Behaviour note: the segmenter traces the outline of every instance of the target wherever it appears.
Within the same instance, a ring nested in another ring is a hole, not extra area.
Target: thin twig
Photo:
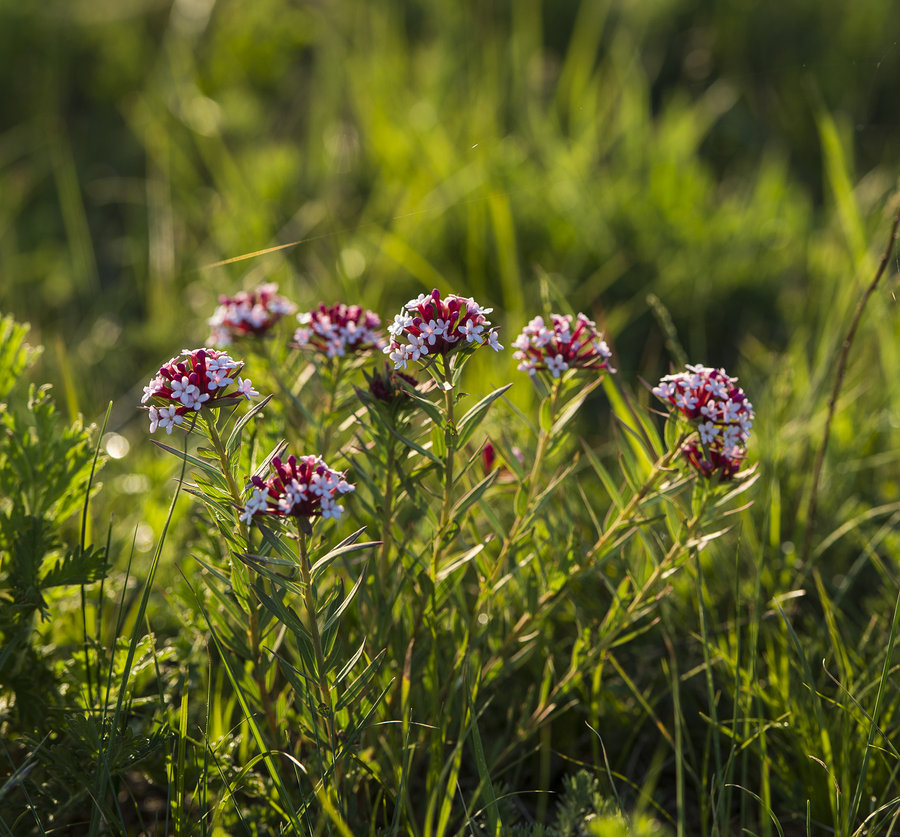
[[[806,513],[806,527],[800,561],[805,565],[808,559],[811,547],[816,513],[818,489],[832,422],[845,375],[848,356],[865,307],[869,299],[876,289],[887,267],[895,241],[898,236],[898,225],[900,225],[900,204],[894,214],[889,238],[874,277],[859,300],[850,325],[842,345],[836,368],[834,384],[829,401],[823,436],[819,446],[813,468],[812,483]]]

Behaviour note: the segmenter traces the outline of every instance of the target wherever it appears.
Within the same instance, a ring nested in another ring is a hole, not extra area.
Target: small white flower
[[[707,419],[714,421],[718,418],[719,409],[718,404],[715,400],[711,400],[701,406],[700,411]]]
[[[491,347],[495,351],[501,351],[504,347],[499,342],[499,336],[497,330],[492,330],[488,335],[488,339],[485,344]]]
[[[418,306],[432,299],[431,295],[422,293],[416,299],[410,300],[405,306],[405,308],[411,311],[417,310]]]
[[[158,375],[148,385],[143,388],[143,396],[140,403],[145,403],[161,389],[165,386],[165,379]]]
[[[242,512],[239,517],[242,522],[249,523],[256,513],[265,509],[267,505],[267,492],[255,487],[251,495],[248,499]]]
[[[204,402],[210,399],[209,393],[201,393],[197,386],[193,385],[182,394],[181,403],[190,409],[199,410]]]
[[[443,334],[443,330],[433,318],[427,323],[422,323],[420,327],[421,338],[427,341],[432,347],[435,343],[437,338]]]
[[[676,406],[689,410],[695,409],[698,399],[689,393],[679,393],[675,395],[675,402]]]
[[[250,398],[258,396],[259,392],[254,389],[250,379],[243,379],[239,377],[238,380],[237,391],[249,400]]]
[[[395,315],[393,323],[388,327],[387,331],[394,336],[398,336],[413,323],[413,317],[412,317],[401,312],[401,313]]]
[[[712,443],[718,435],[719,431],[718,427],[711,420],[698,425],[698,430],[700,434],[701,444],[708,445]]]
[[[513,344],[514,347],[524,352],[530,349],[531,343],[530,337],[523,331],[516,339]]]
[[[612,353],[607,344],[604,340],[594,340],[593,345],[596,352],[603,357],[608,359],[611,358]]]
[[[560,355],[554,355],[546,357],[546,365],[548,370],[555,379],[561,376],[562,372],[569,368],[569,367],[564,358]]]
[[[207,371],[207,378],[209,383],[208,387],[211,391],[217,388],[225,388],[233,383],[233,378],[228,376],[228,370],[222,367]]]
[[[177,408],[174,406],[160,408],[158,412],[158,426],[164,428],[170,436],[174,426],[183,424],[183,416],[176,413]]]
[[[715,397],[723,400],[728,398],[728,388],[724,382],[718,379],[710,377],[707,381],[704,388]]]
[[[724,421],[729,422],[734,422],[738,421],[741,411],[741,403],[733,401],[729,399],[724,405],[723,409],[724,413]]]
[[[344,510],[342,506],[337,505],[333,498],[330,495],[322,498],[320,506],[321,515],[323,519],[329,519],[339,520]]]
[[[531,358],[525,358],[517,365],[517,370],[526,372],[533,377],[536,373],[536,362]]]
[[[541,348],[545,346],[553,339],[554,333],[551,329],[543,328],[543,327],[538,330],[534,336],[534,344],[536,348]]]
[[[185,393],[191,386],[191,385],[187,376],[182,376],[181,379],[175,379],[171,381],[170,386],[173,398],[181,401]]]
[[[390,347],[386,347],[385,351],[389,352],[389,356],[395,365],[394,369],[403,369],[407,368],[407,363],[409,358],[408,353],[408,346],[400,346],[393,350],[390,350]]]
[[[408,360],[417,361],[421,356],[428,354],[428,347],[424,340],[414,335],[409,335],[409,345],[406,347]]]
[[[483,331],[483,326],[475,324],[474,319],[470,319],[465,322],[462,330],[467,342],[471,343],[479,339]]]

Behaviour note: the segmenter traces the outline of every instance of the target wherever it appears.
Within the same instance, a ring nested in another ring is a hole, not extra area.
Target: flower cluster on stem
[[[534,376],[538,370],[547,370],[553,378],[558,378],[568,369],[600,369],[616,372],[609,365],[611,352],[596,324],[582,313],[574,318],[570,315],[551,314],[549,325],[540,315],[531,320],[516,340],[514,358],[519,361],[518,369]]]
[[[297,457],[291,454],[285,462],[276,456],[272,459],[272,474],[265,481],[259,476],[253,476],[249,482],[250,495],[241,511],[240,519],[248,523],[257,515],[305,518],[317,517],[339,519],[345,509],[337,503],[339,496],[354,491],[354,486],[347,482],[344,474],[329,468],[321,458],[313,455]]]
[[[320,304],[316,309],[296,315],[299,325],[294,334],[293,342],[302,348],[311,348],[324,354],[329,358],[339,358],[349,354],[363,352],[372,349],[381,349],[384,345],[383,337],[378,331],[381,325],[380,316],[357,305],[349,305],[338,303],[330,306]]]
[[[204,408],[214,408],[233,403],[240,398],[250,398],[260,394],[252,388],[251,380],[238,377],[244,366],[243,361],[235,361],[225,353],[206,348],[189,350],[185,348],[180,356],[173,358],[161,367],[158,373],[143,390],[142,404],[149,404],[150,431],[154,432],[161,427],[170,435],[175,425],[183,425],[185,414]]]
[[[663,377],[657,386],[652,389],[653,394],[673,407],[696,428],[696,434],[682,446],[682,453],[687,460],[703,477],[710,478],[716,476],[721,480],[729,480],[737,473],[746,454],[745,449],[754,418],[752,405],[741,388],[737,386],[737,379],[729,376],[723,369],[715,369],[699,365],[687,365],[686,371]]]
[[[278,286],[273,283],[266,283],[249,292],[240,292],[232,297],[224,295],[219,297],[219,305],[208,322],[211,329],[210,343],[225,347],[238,339],[248,335],[261,336],[268,332],[284,315],[291,314],[296,310],[296,306],[285,298],[277,294]]]
[[[429,294],[423,294],[407,303],[388,328],[391,338],[390,344],[383,349],[394,363],[394,369],[405,369],[408,362],[425,359],[429,356],[446,355],[457,350],[472,349],[485,345],[499,352],[503,347],[499,342],[499,332],[486,317],[493,309],[480,307],[473,299],[450,294],[443,299],[436,288]]]

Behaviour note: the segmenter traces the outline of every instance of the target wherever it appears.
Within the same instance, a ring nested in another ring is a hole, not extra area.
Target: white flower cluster
[[[608,366],[612,353],[593,321],[580,312],[575,319],[570,315],[552,314],[550,325],[546,324],[543,317],[538,316],[531,320],[516,340],[514,358],[519,361],[518,369],[534,376],[539,369],[546,369],[553,378],[558,378],[569,368],[595,368],[613,370]]]
[[[150,432],[154,432],[161,427],[170,435],[175,425],[183,425],[185,413],[199,410],[202,406],[215,407],[220,399],[239,395],[248,399],[260,395],[253,387],[250,380],[238,377],[235,391],[226,394],[225,389],[235,383],[234,374],[242,370],[243,362],[234,361],[230,356],[212,349],[182,349],[182,357],[172,358],[160,368],[159,373],[143,388],[142,405],[153,399],[163,402],[163,407],[158,403],[149,405]]]
[[[221,296],[219,305],[207,323],[211,328],[210,342],[216,345],[225,346],[231,344],[234,340],[249,334],[262,335],[272,327],[282,316],[292,313],[296,310],[296,306],[285,298],[277,294],[278,286],[273,283],[267,283],[250,292],[240,292],[233,297]]]
[[[348,353],[364,351],[371,348],[383,348],[384,342],[377,330],[382,325],[378,315],[357,305],[336,304],[329,307],[321,305],[316,309],[296,315],[299,325],[294,334],[294,342],[302,347],[311,346],[321,351],[329,358],[343,357]]]
[[[337,497],[355,490],[354,486],[346,481],[344,474],[330,469],[320,457],[313,456],[291,457],[284,463],[277,457],[272,460],[273,474],[265,482],[258,476],[251,479],[251,493],[240,516],[241,520],[249,523],[256,514],[303,517],[320,516],[324,518],[339,519],[345,510],[337,501]]]
[[[473,299],[450,294],[442,300],[438,291],[434,290],[431,294],[423,294],[407,303],[387,329],[391,337],[391,342],[384,350],[393,362],[395,369],[407,368],[408,362],[420,360],[429,355],[447,354],[457,348],[457,344],[474,347],[488,346],[495,351],[503,350],[497,329],[492,326],[486,315],[492,312],[493,308],[483,308]]]
[[[749,437],[755,415],[751,403],[737,383],[737,379],[731,377],[722,369],[715,369],[699,365],[687,365],[686,371],[663,377],[651,393],[668,402],[697,428],[700,445],[689,441],[685,446],[684,451],[689,460],[707,476],[717,472],[727,479],[736,473],[745,455],[745,447]]]

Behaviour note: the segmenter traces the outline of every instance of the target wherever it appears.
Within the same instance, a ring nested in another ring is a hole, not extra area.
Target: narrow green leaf
[[[607,493],[611,500],[618,509],[623,509],[626,504],[617,485],[614,480],[600,460],[595,451],[589,447],[584,439],[581,439],[582,447],[593,469],[600,479]]]
[[[349,593],[334,612],[330,616],[326,621],[322,629],[323,634],[328,633],[336,623],[355,597],[365,577],[365,567]]]
[[[465,444],[483,420],[491,405],[511,387],[513,383],[509,383],[495,390],[484,397],[465,413],[457,425],[458,443],[459,447]]]
[[[465,688],[471,724],[469,730],[471,735],[475,760],[480,782],[480,787],[484,789],[485,801],[484,811],[487,818],[488,834],[496,836],[502,833],[503,825],[497,803],[497,798],[490,775],[479,730],[476,710],[471,689]]]
[[[191,454],[173,447],[156,439],[152,439],[151,442],[158,447],[184,461],[198,468],[212,479],[221,476],[218,469],[211,463]]]
[[[243,430],[251,420],[261,413],[274,396],[270,394],[261,401],[254,405],[242,418],[237,421],[226,442],[226,450],[229,456],[233,456],[238,448]]]
[[[389,427],[390,433],[408,447],[426,458],[439,467],[443,462],[425,448],[419,445],[407,437],[401,434],[392,427]]]
[[[355,704],[378,672],[387,654],[387,650],[382,650],[363,670],[350,684],[340,696],[335,707],[336,712]],[[342,672],[335,679],[335,683],[341,682],[349,672],[349,668],[345,667],[346,673]]]
[[[569,401],[550,428],[549,433],[551,438],[555,437],[565,429],[575,416],[588,396],[598,388],[604,380],[604,377],[599,377],[581,389],[578,394]]]
[[[436,424],[432,426],[431,437],[432,449],[437,458],[442,461],[447,456],[447,450],[443,426]]]
[[[457,501],[452,508],[450,516],[454,519],[460,519],[472,505],[479,500],[484,493],[496,480],[499,474],[499,470],[493,470]]]

